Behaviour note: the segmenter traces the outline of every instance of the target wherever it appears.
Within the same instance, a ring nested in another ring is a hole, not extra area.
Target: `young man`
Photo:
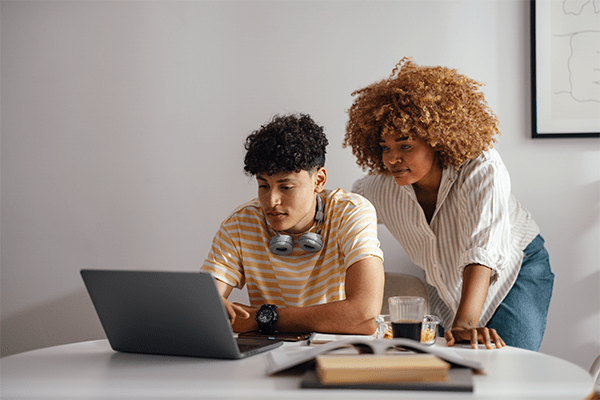
[[[371,334],[378,328],[374,318],[381,310],[384,281],[383,256],[377,236],[376,215],[373,207],[364,197],[342,190],[324,190],[328,172],[324,169],[327,140],[322,129],[307,115],[275,116],[270,122],[251,134],[246,140],[245,172],[257,179],[259,197],[240,206],[222,223],[214,238],[210,252],[201,269],[213,273],[235,332],[258,331],[268,333],[273,331]],[[227,298],[234,287],[241,288],[246,284],[251,306],[228,302]]]

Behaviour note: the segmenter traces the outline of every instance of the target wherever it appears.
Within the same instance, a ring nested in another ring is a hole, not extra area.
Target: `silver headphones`
[[[269,249],[273,254],[280,255],[288,255],[293,251],[294,245],[293,237],[289,235],[283,235],[276,231],[276,235],[270,240]],[[321,250],[323,246],[323,240],[321,235],[319,234],[320,230],[316,233],[308,232],[303,233],[298,240],[298,246],[303,250],[309,252],[317,252]],[[315,220],[319,224],[323,222],[325,217],[324,214],[324,205],[319,195],[317,195],[317,210],[315,216]]]

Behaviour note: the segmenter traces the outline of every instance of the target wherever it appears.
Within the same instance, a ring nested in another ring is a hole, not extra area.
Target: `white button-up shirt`
[[[491,283],[478,326],[485,326],[516,280],[523,258],[523,249],[539,234],[539,228],[527,210],[512,196],[509,174],[497,151],[492,149],[469,161],[457,170],[451,167],[444,168],[437,198],[436,209],[429,224],[411,185],[398,186],[391,175],[375,174],[366,176],[354,183],[353,191],[364,196],[372,202],[376,209],[379,223],[383,223],[401,244],[413,262],[425,271],[427,283],[437,289],[438,297],[434,295],[431,300],[431,310],[443,319],[446,329],[450,327],[460,302],[463,270],[469,264],[479,264],[489,267],[492,271]]]

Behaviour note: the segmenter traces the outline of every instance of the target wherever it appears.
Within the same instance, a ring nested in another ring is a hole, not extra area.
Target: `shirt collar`
[[[436,208],[439,208],[444,201],[448,194],[452,186],[457,179],[459,175],[459,170],[457,170],[451,166],[447,166],[449,167],[444,168],[442,172],[442,178],[440,183],[440,187],[438,192]]]

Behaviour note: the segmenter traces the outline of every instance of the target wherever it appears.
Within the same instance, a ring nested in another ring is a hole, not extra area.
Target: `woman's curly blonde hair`
[[[351,146],[353,154],[357,157],[357,164],[365,171],[388,174],[382,161],[382,152],[379,143],[381,137],[399,134],[413,138],[421,138],[434,148],[438,155],[443,168],[451,166],[457,169],[468,160],[475,158],[483,151],[490,149],[496,140],[493,136],[500,135],[498,118],[488,105],[482,93],[477,90],[483,84],[460,74],[454,69],[438,66],[418,66],[405,56],[394,68],[389,78],[353,92],[351,96],[357,96],[348,112],[349,116],[343,147]]]

